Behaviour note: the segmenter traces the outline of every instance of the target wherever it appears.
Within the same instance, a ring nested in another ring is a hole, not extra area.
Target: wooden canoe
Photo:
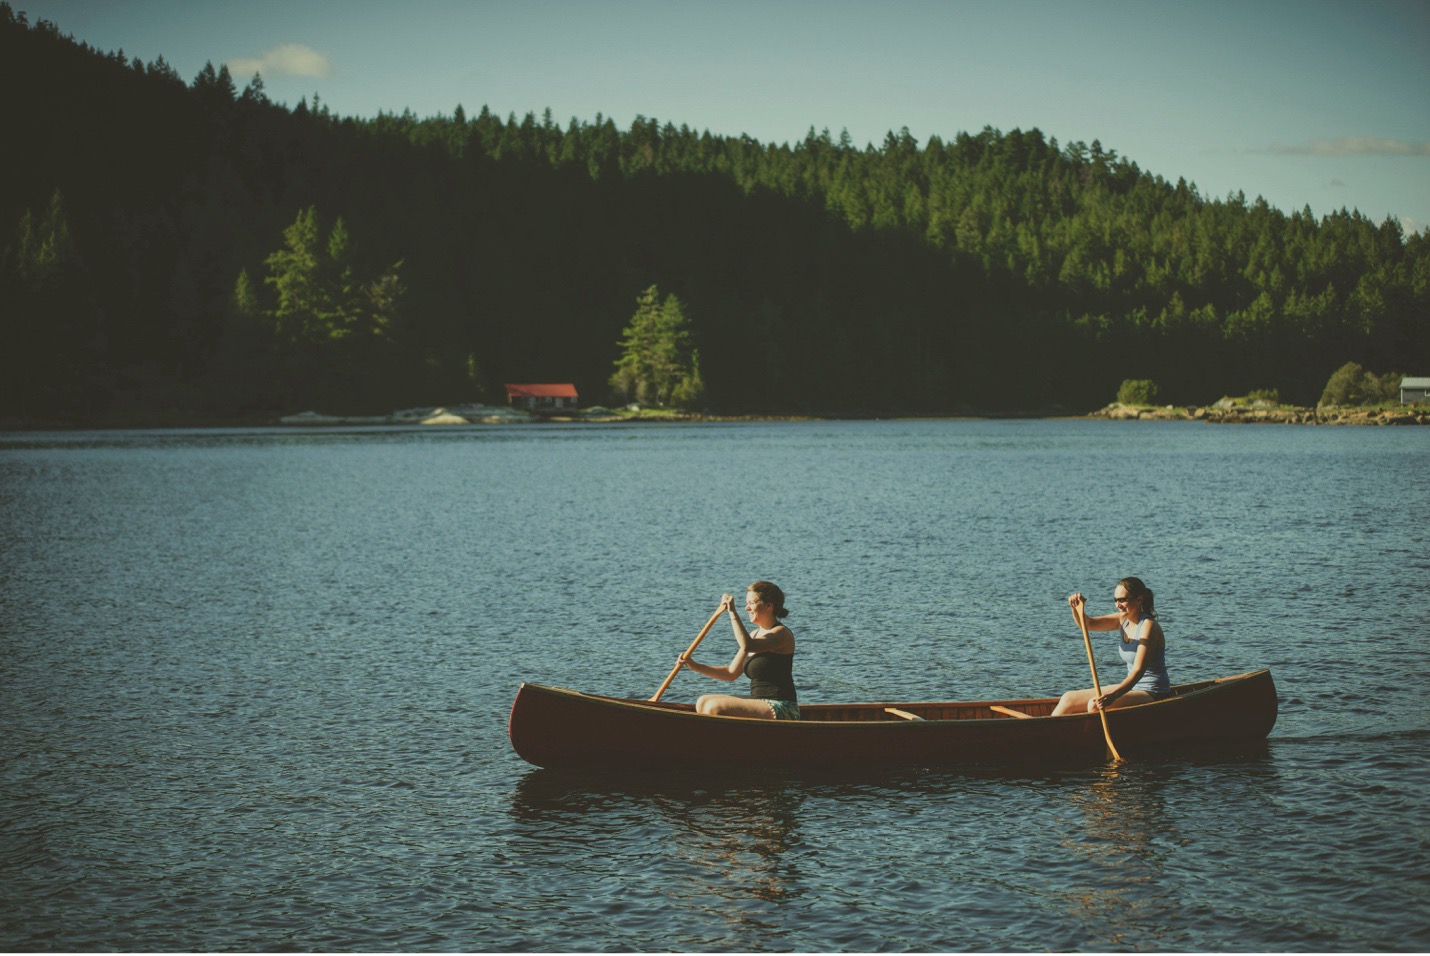
[[[1019,759],[1100,757],[1106,751],[1097,714],[1049,716],[1057,698],[963,702],[802,704],[800,722],[696,715],[692,704],[607,697],[524,682],[520,687],[509,718],[509,735],[515,752],[530,763],[546,768],[601,769],[704,767],[786,767],[933,766]],[[1107,711],[1111,735],[1123,757],[1162,753],[1170,745],[1264,740],[1277,717],[1277,695],[1269,669],[1173,687],[1173,695],[1160,701]]]

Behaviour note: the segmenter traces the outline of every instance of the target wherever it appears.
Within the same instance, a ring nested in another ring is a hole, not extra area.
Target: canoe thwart
[[[1032,715],[1014,709],[999,705],[990,705],[989,709],[998,713],[1017,718],[1030,719]]]
[[[924,718],[910,712],[894,707],[888,707],[884,708],[885,712],[907,720],[918,721],[924,720]]]

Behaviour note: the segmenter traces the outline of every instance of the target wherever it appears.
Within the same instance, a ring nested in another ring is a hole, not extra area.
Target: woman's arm
[[[1075,609],[1081,606],[1084,613],[1084,619],[1090,631],[1108,631],[1117,630],[1120,625],[1120,615],[1116,614],[1095,616],[1086,616],[1084,597],[1079,593],[1075,593],[1068,598],[1069,605]]]
[[[720,667],[701,664],[687,658],[683,655],[678,659],[691,669],[698,673],[708,677],[724,681],[734,681],[743,674],[744,664],[747,656],[744,650],[739,650],[727,667]]]
[[[734,606],[734,597],[727,593],[722,599],[726,611],[730,618],[733,632],[742,654],[749,654],[750,644],[750,637]]]
[[[750,652],[751,639],[734,608],[733,595],[725,594],[722,599],[724,610],[730,615],[732,626],[739,648],[729,664],[724,667],[700,664],[690,659],[685,653],[677,659],[694,671],[708,677],[724,681],[733,681],[742,676],[746,659]]]

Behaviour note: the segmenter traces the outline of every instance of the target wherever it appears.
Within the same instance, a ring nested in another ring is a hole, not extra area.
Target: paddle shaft
[[[699,633],[683,656],[687,658],[693,653],[719,618],[725,613],[726,609],[723,602]],[[683,662],[678,662],[654,695],[650,698],[650,702],[658,702],[663,694],[669,686],[683,666]]]
[[[1096,696],[1100,699],[1102,695],[1089,633],[1082,605],[1077,605],[1072,608],[1074,616],[1080,628],[1084,641]],[[1097,707],[1107,747],[1114,760],[1119,762],[1123,760],[1115,747],[1111,738],[1105,711],[1103,707]]]

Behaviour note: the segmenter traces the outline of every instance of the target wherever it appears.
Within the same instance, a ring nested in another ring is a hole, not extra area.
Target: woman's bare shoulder
[[[1160,624],[1156,619],[1148,617],[1140,621],[1133,631],[1133,638],[1140,641],[1142,640],[1155,641],[1163,639],[1163,632]]]
[[[788,653],[793,652],[795,642],[793,632],[783,624],[778,624],[753,641],[758,649],[778,653]]]

